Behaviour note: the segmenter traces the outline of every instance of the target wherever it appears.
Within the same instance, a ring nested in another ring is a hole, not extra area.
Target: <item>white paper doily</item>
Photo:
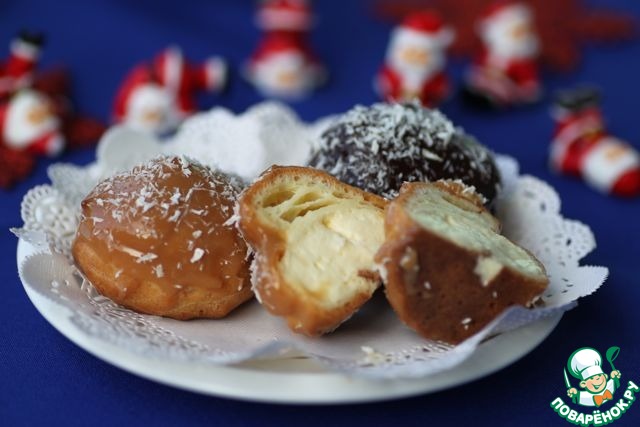
[[[143,377],[172,386],[205,394],[272,403],[340,404],[379,401],[434,392],[481,378],[512,363],[539,345],[554,328],[560,319],[561,313],[500,335],[479,346],[467,360],[449,370],[423,378],[408,379],[404,378],[380,380],[354,377],[328,371],[310,358],[290,353],[271,358],[259,358],[231,365],[222,365],[170,359],[149,358],[95,337],[86,334],[72,323],[68,309],[33,290],[31,286],[25,285],[25,291],[37,309],[48,322],[73,342],[90,353],[115,366]],[[18,262],[30,254],[34,247],[21,240],[18,245]]]
[[[67,310],[70,322],[82,334],[152,360],[181,362],[186,361],[210,364],[227,364],[277,354],[288,349],[296,349],[325,365],[328,369],[356,376],[381,379],[419,378],[440,373],[464,362],[480,348],[491,345],[493,338],[487,338],[540,320],[558,316],[575,305],[577,299],[595,291],[605,280],[608,270],[603,267],[579,266],[579,261],[596,246],[593,235],[587,226],[560,216],[560,201],[555,191],[542,181],[530,176],[519,176],[517,163],[509,157],[497,156],[497,162],[503,177],[504,190],[496,205],[506,235],[532,252],[545,266],[550,277],[550,285],[543,297],[544,307],[530,310],[517,307],[511,308],[479,333],[455,347],[424,340],[399,321],[380,293],[335,332],[321,338],[312,339],[293,334],[280,318],[272,317],[255,301],[241,306],[225,319],[213,320],[179,321],[134,313],[115,304],[101,295],[78,275],[69,255],[69,249],[78,220],[79,202],[100,179],[159,153],[178,153],[197,158],[208,138],[199,138],[193,132],[208,133],[207,121],[200,116],[200,125],[191,128],[191,138],[178,138],[163,144],[124,128],[113,128],[100,143],[97,162],[87,167],[57,164],[49,169],[52,185],[37,186],[25,196],[22,207],[23,227],[13,232],[37,249],[19,264],[20,276],[26,287]],[[318,129],[291,119],[291,112],[272,104],[268,108],[271,119],[280,124],[276,134],[287,135],[287,126],[296,126],[295,135],[308,134],[302,140],[311,142]],[[245,135],[236,127],[234,138],[245,139],[242,144],[269,144],[271,139],[260,140],[265,133],[253,130]],[[223,121],[216,115],[216,128],[239,119],[228,113]],[[242,119],[251,121],[251,114],[263,114],[264,108],[254,108]]]

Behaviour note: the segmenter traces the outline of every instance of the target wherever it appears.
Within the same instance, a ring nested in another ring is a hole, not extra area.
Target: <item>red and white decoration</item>
[[[482,52],[475,60],[467,76],[467,86],[470,91],[485,97],[494,104],[506,106],[535,102],[540,98],[541,90],[538,68],[539,39],[534,27],[532,12],[526,4],[512,1],[499,1],[491,5],[485,12],[479,22],[477,27],[483,46]]]
[[[598,105],[594,102],[569,107],[557,104],[553,111],[553,116],[556,122],[556,128],[550,151],[550,166],[557,172],[580,177],[591,186],[601,192],[615,195],[628,197],[640,195],[640,155],[627,143],[608,134]]]
[[[313,24],[313,17],[308,0],[263,0],[258,7],[256,18],[256,24],[261,31],[270,32],[294,32],[305,33],[309,31]]]
[[[249,61],[245,69],[246,77],[260,92],[269,97],[277,97],[289,99],[297,99],[303,97],[324,82],[326,75],[324,68],[304,41],[295,37],[274,33],[265,36]]]
[[[42,34],[22,31],[10,44],[10,58],[0,65],[0,188],[9,188],[27,177],[35,166],[38,156],[56,156],[66,148],[85,147],[96,143],[104,130],[103,124],[76,111],[72,103],[70,76],[66,69],[59,67],[54,69],[42,71],[36,69],[44,38]]]
[[[12,41],[10,45],[10,56],[4,63],[0,64],[0,97],[7,96],[18,90],[28,86],[32,83],[34,73],[41,51],[42,37],[31,35],[26,33],[22,33]]]
[[[132,69],[121,86],[116,96],[114,111],[115,120],[145,132],[160,134],[173,130],[182,120],[197,110],[195,95],[201,91],[219,91],[225,86],[227,79],[227,67],[225,61],[218,57],[212,57],[197,66],[186,62],[179,48],[171,47],[161,52],[150,64],[140,64]]]
[[[390,101],[401,101],[419,99],[425,106],[434,107],[446,98],[449,92],[449,81],[444,71],[446,64],[446,49],[452,43],[454,36],[453,30],[445,24],[437,13],[430,11],[414,13],[406,17],[402,24],[393,31],[387,52],[385,63],[379,72],[374,83],[375,89],[383,99]]]
[[[326,81],[326,70],[312,50],[308,40],[308,35],[313,23],[313,16],[310,4],[307,0],[264,0],[259,4],[256,16],[257,26],[263,31],[263,35],[256,49],[245,65],[244,73],[247,80],[253,84],[262,94],[268,97],[277,97],[293,100],[302,98]]]
[[[55,113],[52,101],[45,94],[29,89],[24,89],[16,93],[0,106],[0,140],[4,146],[17,151],[26,151],[35,155],[54,156],[60,153],[65,147],[65,139],[61,131],[61,122]]]

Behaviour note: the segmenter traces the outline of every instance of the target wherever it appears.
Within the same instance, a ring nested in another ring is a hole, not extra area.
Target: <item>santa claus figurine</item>
[[[72,107],[68,94],[68,73],[64,70],[60,69],[38,74],[30,87],[14,92],[0,101],[0,188],[8,188],[27,177],[34,167],[36,158],[40,156],[54,157],[67,147],[84,147],[95,144],[105,129],[99,121],[79,114]]]
[[[259,4],[256,19],[257,26],[264,31],[263,36],[256,50],[245,65],[244,73],[246,78],[265,96],[289,99],[298,99],[303,97],[326,81],[326,71],[313,51],[309,42],[309,32],[313,24],[313,15],[308,0],[264,0]]]
[[[466,83],[466,94],[468,99],[485,105],[501,107],[532,103],[540,99],[541,91],[537,61],[539,50],[539,41],[534,25],[531,9],[524,3],[509,1],[500,1],[489,5],[478,24],[478,31],[484,47],[467,74]]]
[[[416,99],[420,100],[425,106],[435,107],[449,94],[449,81],[444,71],[446,63],[446,49],[452,43],[454,36],[453,30],[446,25],[438,14],[432,11],[425,11],[411,14],[393,31],[386,56],[386,61],[376,78],[374,85],[376,90],[383,99],[390,101],[402,101]]]
[[[10,56],[4,63],[0,63],[0,97],[10,96],[14,92],[31,84],[33,80],[33,76],[44,40],[43,36],[39,33],[31,33],[23,31],[11,42],[10,49]]]
[[[551,114],[556,122],[556,128],[550,151],[550,164],[552,169],[558,172],[583,178],[590,186],[604,193],[627,197],[640,195],[640,155],[628,144],[608,134],[599,107],[599,94],[594,88],[582,88],[559,93]]]
[[[265,32],[271,33],[275,32],[286,33],[293,35],[306,36],[313,25],[313,17],[308,0],[263,0],[258,7],[256,18],[256,24],[258,28]]]
[[[179,48],[171,47],[161,52],[150,64],[140,64],[132,69],[121,86],[116,96],[114,111],[115,120],[142,131],[157,134],[164,134],[174,129],[185,118],[197,110],[195,95],[201,91],[220,91],[225,87],[227,76],[227,69],[225,61],[218,57],[212,57],[197,66],[186,62]]]
[[[74,109],[71,94],[70,74],[65,68],[59,68],[42,71],[35,70],[43,41],[43,35],[23,32],[11,42],[11,54],[8,60],[0,66],[0,188],[8,188],[27,177],[34,167],[37,156],[54,156],[62,152],[65,147],[83,147],[95,144],[104,130],[104,125],[95,119],[83,115]]]
[[[29,152],[34,155],[54,156],[60,153],[66,144],[61,131],[61,121],[55,113],[53,104],[49,97],[42,93],[31,89],[24,89],[17,92],[0,106],[0,127],[2,144],[10,149]]]
[[[246,78],[255,85],[258,90],[266,96],[290,99],[298,99],[303,97],[321,84],[326,79],[326,72],[316,57],[300,39],[279,33],[273,33],[265,36],[245,67]]]

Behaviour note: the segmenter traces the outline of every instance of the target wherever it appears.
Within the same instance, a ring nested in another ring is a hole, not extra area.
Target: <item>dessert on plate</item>
[[[180,157],[167,157],[155,159],[100,182],[82,202],[81,218],[72,250],[76,265],[97,290],[117,303],[139,312],[181,319],[222,317],[253,296],[249,281],[249,259],[247,246],[237,230],[230,222],[236,198],[240,190],[237,179],[211,170],[198,164]]]
[[[433,183],[407,183],[402,186],[399,197],[390,203],[385,217],[385,243],[375,257],[382,267],[387,298],[401,319],[409,326],[426,338],[456,344],[478,332],[507,308],[514,305],[532,306],[547,286],[548,280],[544,267],[533,255],[499,234],[500,224],[483,205],[481,197],[470,187],[455,181],[440,181]]]
[[[284,318],[292,331],[313,337],[331,332],[357,312],[383,282],[389,302],[402,320],[426,338],[457,344],[479,331],[511,305],[531,306],[548,283],[544,268],[531,254],[500,235],[500,222],[486,209],[500,189],[500,177],[490,151],[455,127],[441,113],[410,103],[357,107],[336,120],[323,134],[310,163],[328,170],[297,166],[272,166],[241,192],[242,178],[205,167],[181,157],[160,157],[100,182],[82,202],[81,220],[71,252],[79,269],[102,294],[135,311],[180,319],[222,317],[254,295],[271,314]]]
[[[255,183],[244,191],[239,202],[239,227],[250,246],[256,251],[253,275],[254,290],[259,301],[273,314],[285,317],[291,330],[310,336],[318,336],[335,329],[369,299],[380,284],[380,279],[375,270],[374,256],[384,239],[383,225],[386,202],[383,198],[343,183],[325,172],[305,167],[273,167],[265,172]]]

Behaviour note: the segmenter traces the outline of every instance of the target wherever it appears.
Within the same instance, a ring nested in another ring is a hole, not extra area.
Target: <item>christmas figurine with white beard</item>
[[[60,131],[61,122],[55,111],[52,99],[40,91],[27,88],[33,85],[36,68],[44,38],[41,34],[23,31],[10,43],[10,56],[0,67],[0,95],[2,99],[0,103],[0,143],[10,149],[21,151],[25,150],[33,155],[55,156],[61,152],[65,144],[65,140]]]
[[[561,92],[557,95],[552,111],[556,126],[550,150],[550,167],[556,172],[582,178],[587,184],[603,193],[624,197],[636,197],[640,195],[640,154],[628,143],[612,135],[607,131],[600,108],[600,96],[597,88],[583,87]]]
[[[424,106],[435,107],[445,99],[449,93],[449,81],[444,71],[446,64],[446,49],[452,43],[454,36],[453,30],[447,27],[439,15],[431,10],[409,14],[403,21],[400,26],[393,31],[386,55],[386,61],[376,77],[374,86],[380,97],[388,101],[409,101],[417,98]]]
[[[61,130],[61,121],[55,112],[52,100],[43,93],[30,89],[24,89],[17,92],[4,103],[0,104],[0,139],[4,145],[15,150],[25,150],[33,155],[48,156],[52,157],[57,155],[64,149],[65,139]]]
[[[263,38],[245,66],[244,73],[246,78],[265,96],[283,98],[293,100],[302,98],[326,81],[327,71],[314,53],[308,41],[308,34],[312,26],[313,18],[309,3],[305,0],[264,0],[259,7],[257,14],[257,24],[264,31]]]
[[[27,177],[35,166],[37,158],[42,156],[53,157],[58,155],[66,148],[84,147],[96,143],[104,130],[103,124],[76,111],[71,98],[71,77],[65,67],[42,71],[36,69],[44,38],[40,33],[31,33],[23,31],[11,41],[9,57],[0,64],[0,188],[9,188]]]
[[[541,88],[538,70],[539,39],[535,30],[531,9],[526,4],[512,1],[499,1],[489,6],[482,17],[477,27],[483,46],[482,52],[475,60],[466,77],[465,95],[468,100],[480,105],[486,105],[500,108],[536,102],[541,97]]]
[[[62,132],[62,124],[60,118],[56,115],[52,100],[46,95],[33,89],[22,89],[11,94],[4,94],[0,103],[0,188],[7,189],[27,178],[35,166],[37,157],[42,155],[52,157],[60,153],[65,148],[65,138]]]
[[[142,132],[160,135],[173,131],[185,118],[197,111],[195,96],[200,91],[219,92],[225,87],[227,80],[227,64],[222,58],[214,56],[197,65],[188,62],[178,47],[169,47],[159,53],[151,63],[142,63],[134,67],[127,75],[116,95],[114,106],[114,120]]]
[[[298,39],[280,34],[270,34],[265,36],[249,61],[245,71],[247,77],[262,94],[269,97],[278,97],[293,100],[302,98],[316,88],[319,84],[325,80],[325,70],[313,54]]]

